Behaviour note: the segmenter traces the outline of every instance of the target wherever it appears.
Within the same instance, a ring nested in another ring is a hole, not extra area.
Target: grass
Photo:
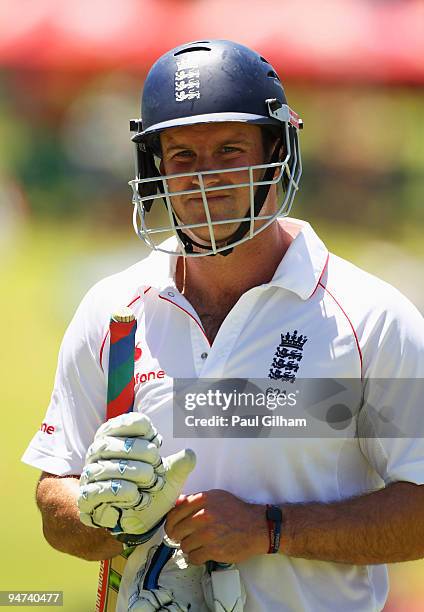
[[[38,471],[21,463],[20,458],[30,439],[39,427],[47,405],[53,382],[59,344],[67,323],[84,292],[96,280],[121,268],[140,257],[143,252],[135,237],[129,231],[123,234],[96,229],[94,239],[91,228],[61,225],[30,225],[17,229],[0,247],[2,261],[1,284],[5,289],[1,303],[2,341],[0,347],[3,378],[3,460],[0,464],[3,502],[1,506],[2,546],[8,558],[2,565],[0,590],[64,590],[64,612],[94,612],[98,563],[87,562],[56,552],[43,539],[39,514],[33,499]],[[424,599],[422,580],[424,562],[416,562],[391,567],[393,597],[391,610],[413,610],[413,600]],[[323,233],[338,253],[352,258],[359,257],[363,244],[356,238],[352,240],[348,229],[335,232],[323,227]]]
[[[3,500],[8,499],[7,509],[2,503],[1,517],[3,549],[8,551],[8,562],[3,564],[0,582],[0,590],[64,590],[64,611],[69,612],[93,612],[95,599],[98,563],[86,562],[55,551],[43,540],[40,517],[34,501],[35,486],[39,472],[21,463],[20,458],[29,441],[39,427],[46,408],[53,383],[59,344],[69,318],[82,294],[100,273],[92,263],[90,272],[84,276],[82,262],[90,262],[94,254],[117,249],[125,250],[121,239],[104,234],[97,235],[95,245],[87,229],[51,226],[37,226],[18,231],[12,242],[2,249],[2,286],[7,288],[1,307],[1,318],[3,325],[1,346],[4,380],[2,385],[5,410],[3,452],[4,461],[0,462],[0,473],[3,484]],[[77,260],[77,267],[71,270],[70,262]]]

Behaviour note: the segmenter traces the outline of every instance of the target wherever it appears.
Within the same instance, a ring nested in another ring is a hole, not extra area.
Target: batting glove
[[[146,590],[140,591],[138,599],[128,608],[129,612],[153,612],[157,611],[188,612],[190,607],[177,603],[174,598],[173,592],[160,586],[158,589]]]
[[[138,568],[132,580],[128,585],[128,591],[124,588],[120,596],[122,605],[127,596],[127,607],[121,606],[131,612],[145,612],[160,611],[187,612],[193,610],[200,612],[206,612],[201,585],[201,577],[204,571],[204,567],[187,565],[185,557],[181,549],[170,547],[164,542],[159,542],[159,531],[155,538],[156,543],[148,548],[142,546],[135,549],[130,558],[131,568]]]
[[[180,495],[186,479],[195,465],[195,453],[188,449],[181,451],[162,460],[158,449],[161,444],[161,438],[146,415],[138,413],[128,413],[109,420],[101,426],[97,432],[93,443],[88,450],[84,469],[80,479],[80,491],[78,502],[81,522],[90,527],[102,527],[113,529],[114,533],[143,534],[154,532]]]
[[[215,612],[242,612],[246,603],[246,593],[244,585],[240,577],[239,572],[235,564],[214,564],[212,561],[212,565],[216,568],[211,570],[207,567],[201,579],[201,584],[204,598],[208,610]]]

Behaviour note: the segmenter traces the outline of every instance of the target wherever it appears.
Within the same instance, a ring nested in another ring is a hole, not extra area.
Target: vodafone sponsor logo
[[[142,350],[140,347],[140,343],[137,343],[135,347],[134,354],[134,360],[137,361],[141,358],[142,354]]]
[[[56,428],[52,425],[48,425],[48,424],[44,422],[41,424],[40,431],[42,431],[44,433],[51,435],[54,433],[55,429]]]
[[[165,377],[165,373],[163,370],[159,370],[157,371],[141,372],[143,373],[137,372],[135,375],[134,380],[136,385],[138,384],[142,384],[149,381],[158,379],[162,379]]]

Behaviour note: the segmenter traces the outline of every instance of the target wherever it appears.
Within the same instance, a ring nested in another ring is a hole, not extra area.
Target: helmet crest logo
[[[175,73],[175,98],[178,103],[186,100],[200,99],[200,72],[198,63],[190,56],[177,58],[177,70]]]

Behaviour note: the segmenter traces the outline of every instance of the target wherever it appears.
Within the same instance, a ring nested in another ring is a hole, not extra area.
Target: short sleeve
[[[82,301],[64,336],[60,350],[52,397],[40,429],[34,436],[23,456],[22,461],[40,469],[61,476],[81,473],[84,463],[86,451],[92,441],[96,431],[105,418],[106,379],[99,362],[99,351],[102,339],[107,330],[107,322],[96,307],[96,302],[92,289]]]
[[[418,484],[424,484],[424,339],[424,319],[418,311],[404,296],[393,290],[391,305],[378,319],[369,335],[364,349],[367,367],[364,373],[364,399],[358,421],[358,432],[361,449],[368,460],[386,484],[397,481],[406,481]]]

